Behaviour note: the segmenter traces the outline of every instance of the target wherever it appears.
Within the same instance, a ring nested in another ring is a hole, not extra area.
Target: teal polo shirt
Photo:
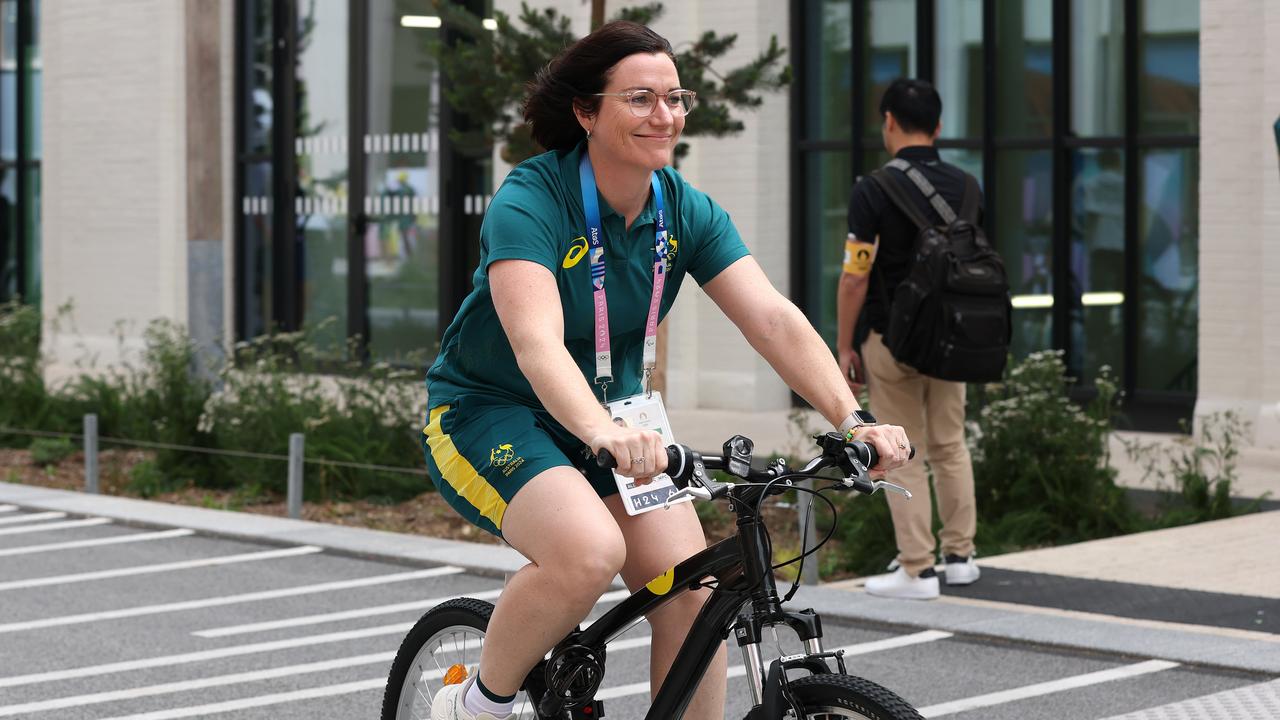
[[[428,401],[433,408],[473,394],[541,409],[541,403],[518,366],[510,343],[494,309],[487,269],[491,263],[509,258],[536,262],[554,273],[562,306],[565,346],[600,400],[600,389],[594,382],[594,316],[579,163],[585,143],[568,152],[548,152],[525,161],[512,170],[490,202],[482,225],[480,262],[473,278],[473,288],[444,334],[439,355],[427,375]],[[600,197],[605,253],[607,295],[613,369],[608,398],[616,399],[641,392],[643,336],[653,284],[655,209],[652,196],[628,231],[624,219]],[[668,220],[667,278],[660,306],[660,319],[669,311],[687,274],[703,285],[748,252],[728,214],[708,196],[694,188],[669,166],[659,171]]]

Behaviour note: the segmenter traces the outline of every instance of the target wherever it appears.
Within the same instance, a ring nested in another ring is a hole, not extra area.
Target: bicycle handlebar
[[[699,491],[691,493],[707,499],[722,496],[731,486],[712,481],[705,471],[728,470],[734,475],[750,482],[767,482],[793,475],[807,475],[828,467],[839,467],[850,476],[847,486],[865,493],[870,493],[882,487],[893,487],[886,483],[868,481],[865,471],[878,465],[879,457],[874,445],[858,441],[847,441],[837,433],[814,436],[824,453],[808,461],[802,469],[793,472],[779,466],[766,470],[757,470],[735,458],[711,453],[704,455],[679,444],[666,447],[667,467],[665,471],[680,490],[690,490],[696,476]],[[616,469],[616,460],[606,448],[597,453],[597,463],[604,469]],[[915,446],[910,447],[910,458],[915,456]],[[776,492],[783,492],[787,488],[781,485]]]

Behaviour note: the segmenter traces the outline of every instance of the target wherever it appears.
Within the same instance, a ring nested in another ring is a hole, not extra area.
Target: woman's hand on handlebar
[[[650,430],[622,426],[614,424],[591,437],[588,444],[597,455],[602,449],[608,450],[615,460],[619,474],[631,477],[640,485],[648,484],[653,477],[663,472],[667,465],[667,452],[661,435]]]
[[[869,473],[874,476],[882,477],[890,470],[903,466],[911,457],[911,444],[903,428],[899,426],[883,424],[881,425],[867,426],[858,430],[853,439],[873,445],[879,456],[879,462]]]

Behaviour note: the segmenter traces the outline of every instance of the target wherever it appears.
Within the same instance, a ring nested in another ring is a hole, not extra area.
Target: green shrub
[[[77,451],[77,447],[67,438],[39,438],[32,441],[30,446],[31,460],[34,465],[42,466],[59,463]]]
[[[978,518],[978,543],[988,553],[1023,547],[1074,542],[1132,531],[1139,524],[1123,490],[1115,483],[1116,470],[1109,466],[1108,440],[1119,401],[1118,387],[1105,366],[1095,381],[1096,397],[1082,407],[1067,397],[1071,380],[1066,376],[1061,351],[1036,352],[1007,371],[1003,382],[986,387],[988,402],[980,411],[978,427],[970,427]]]
[[[1159,504],[1159,513],[1150,522],[1156,527],[1169,527],[1226,518],[1260,510],[1261,500],[1233,501],[1231,494],[1234,482],[1238,479],[1236,465],[1239,454],[1239,439],[1249,431],[1249,425],[1234,410],[1203,416],[1196,431],[1177,438],[1171,446],[1132,440],[1123,441],[1128,458],[1147,468],[1143,480],[1154,479],[1162,493]],[[1183,422],[1184,431],[1190,430]]]
[[[149,460],[145,460],[136,464],[130,469],[128,482],[126,486],[129,492],[143,498],[149,498],[178,489],[183,486],[183,483],[164,473],[156,462]]]

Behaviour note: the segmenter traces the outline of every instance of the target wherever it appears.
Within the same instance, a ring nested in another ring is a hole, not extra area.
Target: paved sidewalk
[[[983,559],[984,579],[966,590],[947,590],[938,602],[895,601],[867,596],[857,580],[802,588],[793,604],[809,606],[830,617],[950,631],[955,633],[1280,675],[1280,553],[1275,552],[1275,538],[1280,535],[1279,511],[1186,527]],[[49,489],[0,482],[0,502],[32,509],[111,518],[123,523],[155,527],[183,527],[210,534],[276,544],[313,544],[341,553],[420,565],[450,564],[493,575],[509,574],[524,562],[511,548],[406,535],[317,523]]]

